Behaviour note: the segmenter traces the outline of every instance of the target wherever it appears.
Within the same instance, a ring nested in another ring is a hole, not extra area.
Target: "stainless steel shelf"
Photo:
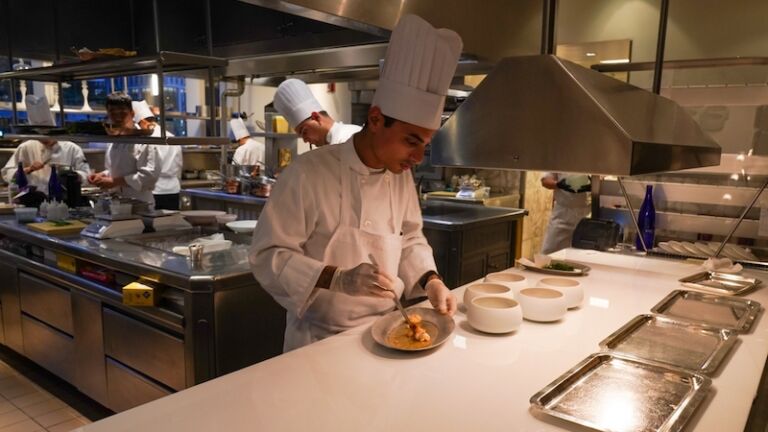
[[[72,63],[0,73],[0,79],[19,79],[37,81],[59,82],[91,79],[114,76],[135,75],[155,73],[160,69],[163,73],[206,68],[208,67],[223,68],[228,64],[227,59],[166,51],[161,51],[158,55],[146,57],[133,57]]]
[[[158,137],[136,136],[83,135],[5,135],[5,139],[10,140],[29,140],[52,139],[63,141],[69,141],[79,143],[102,142],[107,142],[121,144],[132,144],[136,143],[141,144],[166,145],[226,145],[231,141],[225,137],[166,137],[165,139]]]

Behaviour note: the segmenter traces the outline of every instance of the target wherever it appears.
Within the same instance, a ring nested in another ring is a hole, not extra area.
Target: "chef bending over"
[[[371,321],[395,309],[391,294],[413,298],[426,295],[433,306],[443,314],[453,315],[457,301],[437,273],[432,251],[422,232],[423,221],[410,169],[422,161],[425,149],[439,125],[446,93],[455,71],[462,44],[460,37],[451,30],[434,28],[420,17],[409,15],[402,18],[392,34],[378,87],[364,127],[343,144],[322,147],[299,157],[284,171],[259,219],[249,257],[256,280],[287,310],[284,350],[288,351]]]

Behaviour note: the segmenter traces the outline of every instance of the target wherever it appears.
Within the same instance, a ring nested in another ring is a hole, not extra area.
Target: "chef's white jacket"
[[[340,144],[346,142],[353,135],[363,129],[359,126],[351,124],[345,124],[337,120],[330,129],[326,137],[326,140],[329,145]]]
[[[175,145],[158,145],[154,146],[157,152],[160,168],[160,174],[154,187],[153,194],[157,195],[174,194],[179,193],[181,189],[180,179],[183,163],[183,158],[182,147]],[[159,126],[153,130],[152,137],[160,137],[161,135]],[[171,133],[166,131],[166,136],[175,136]]]
[[[265,164],[265,144],[250,138],[244,144],[239,146],[236,150],[233,157],[234,162],[240,165],[250,165]]]
[[[397,275],[404,282],[406,299],[424,295],[424,290],[416,283],[427,272],[436,270],[432,250],[422,232],[423,223],[412,175],[408,171],[398,174],[368,168],[359,160],[351,139],[344,144],[322,147],[301,155],[281,174],[261,215],[253,237],[250,259],[253,273],[261,285],[287,310],[289,320],[301,317],[311,301],[316,282],[324,267],[335,263],[323,262],[326,246],[340,224],[341,212],[349,212],[347,216],[359,229],[377,233],[394,233],[401,236],[402,250]],[[341,208],[341,175],[351,176],[346,180],[352,187],[350,201],[352,205]],[[354,317],[349,317],[350,326],[360,322]],[[346,297],[347,301],[356,301],[362,297]],[[337,322],[345,317],[336,317]]]
[[[27,175],[28,183],[37,187],[37,191],[48,193],[48,182],[50,177],[52,164],[67,166],[72,166],[80,176],[83,183],[87,185],[87,178],[90,173],[90,168],[80,147],[72,142],[60,141],[53,145],[50,149],[36,139],[22,142],[2,169],[2,176],[5,181],[10,183],[14,177],[18,166],[18,162],[22,161],[25,167],[29,166],[36,161],[41,162],[51,159],[44,167]]]
[[[135,198],[143,202],[154,203],[152,191],[160,174],[160,164],[158,160],[158,154],[155,146],[144,144],[116,144],[110,143],[105,155],[105,165],[107,169],[103,172],[113,177],[124,177],[127,186],[117,187],[117,192],[123,197]]]

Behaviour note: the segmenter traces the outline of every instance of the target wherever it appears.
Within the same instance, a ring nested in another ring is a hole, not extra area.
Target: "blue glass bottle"
[[[651,250],[654,246],[655,230],[655,208],[653,202],[653,198],[652,185],[647,185],[646,190],[645,197],[639,211],[638,220],[638,226],[640,231],[636,239],[636,248],[639,250],[643,250],[639,235],[642,235],[647,248]]]
[[[63,189],[61,184],[58,178],[57,170],[55,165],[51,165],[51,172],[48,183],[48,196],[51,201],[63,201]]]
[[[17,170],[15,175],[16,185],[20,191],[28,187],[28,182],[23,166],[22,162],[19,162]]]

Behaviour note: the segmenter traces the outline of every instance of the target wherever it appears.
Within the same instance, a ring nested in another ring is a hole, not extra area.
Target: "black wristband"
[[[426,288],[426,285],[430,277],[434,275],[435,276],[442,281],[443,279],[436,271],[430,270],[429,270],[421,277],[419,281],[419,285],[423,288]]]

